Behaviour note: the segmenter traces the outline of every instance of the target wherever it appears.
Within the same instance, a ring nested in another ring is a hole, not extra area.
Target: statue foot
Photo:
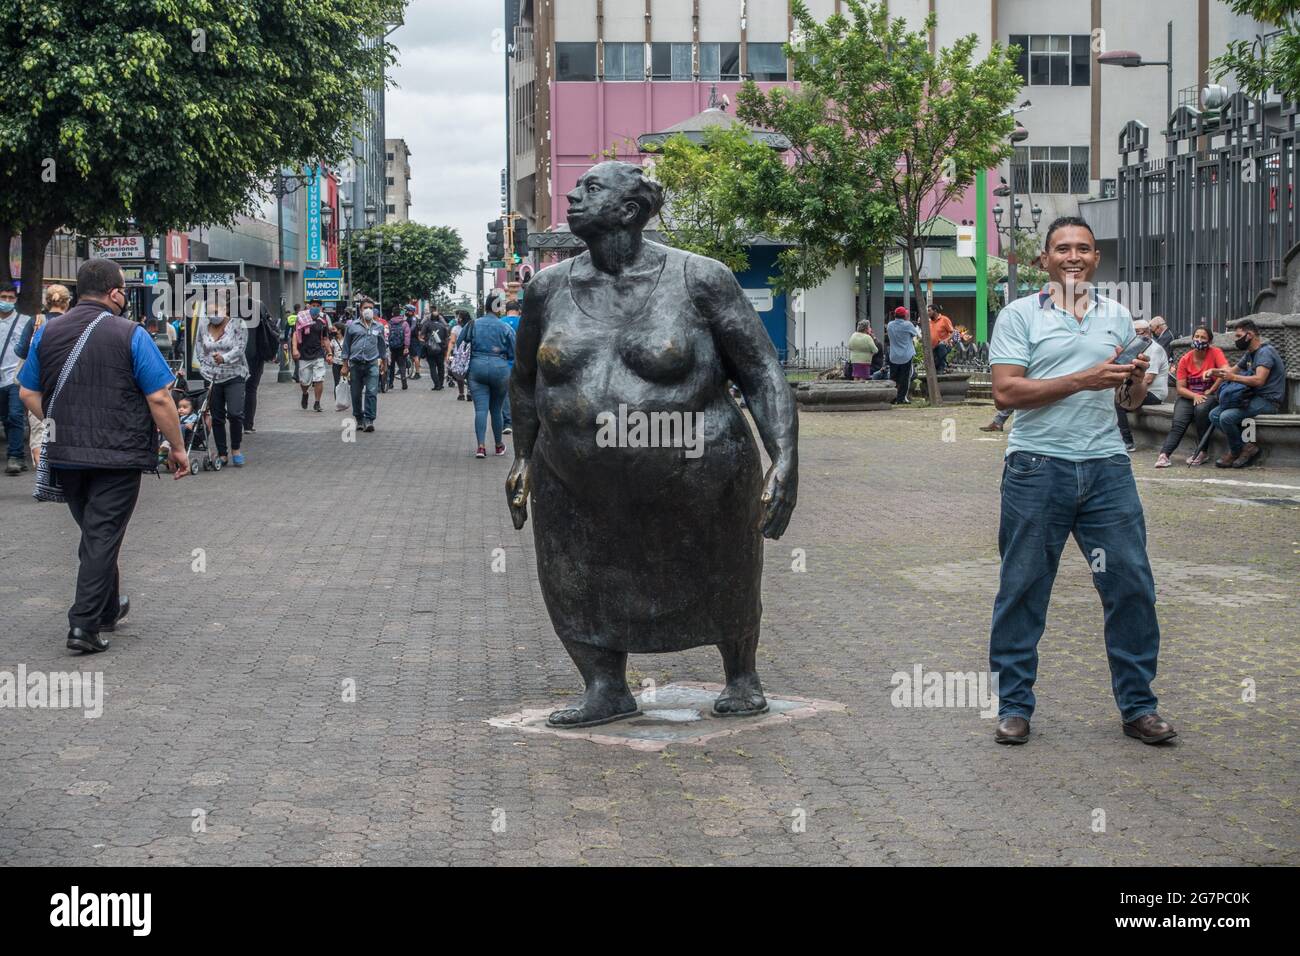
[[[719,717],[759,715],[768,711],[768,704],[762,690],[760,682],[756,674],[750,674],[727,682],[722,692],[713,704],[713,713]]]
[[[560,709],[553,712],[547,717],[547,726],[572,729],[596,726],[636,716],[641,713],[636,701],[625,685],[619,692],[602,692],[589,686],[582,702],[578,707]]]

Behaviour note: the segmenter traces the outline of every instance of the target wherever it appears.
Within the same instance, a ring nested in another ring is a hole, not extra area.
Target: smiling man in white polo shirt
[[[1101,257],[1089,225],[1078,217],[1062,217],[1048,227],[1043,260],[1051,281],[1044,290],[1011,302],[998,316],[990,348],[994,400],[999,409],[1017,409],[1017,423],[1009,438],[1003,473],[999,547],[1002,563],[990,637],[990,669],[999,676],[998,743],[1019,744],[1028,741],[1040,642],[1061,552],[1072,534],[1089,564],[1104,607],[1104,632],[1113,690],[1126,734],[1150,744],[1176,737],[1173,727],[1159,717],[1151,682],[1155,678],[1159,644],[1154,584],[1147,555],[1144,518],[1130,463],[1115,420],[1115,403],[1135,409],[1146,396],[1148,363],[1144,355],[1123,366],[1114,361],[1133,334],[1132,316],[1122,305],[1097,294],[1091,283]]]

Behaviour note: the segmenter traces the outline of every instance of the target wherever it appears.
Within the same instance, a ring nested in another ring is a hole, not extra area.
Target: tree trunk
[[[20,313],[35,315],[42,307],[45,252],[57,227],[41,223],[36,223],[24,228],[21,237],[21,248],[22,252],[21,275],[22,286],[17,308]]]
[[[10,224],[0,224],[0,256],[4,257],[0,265],[0,285],[11,284],[15,278],[11,275],[10,263],[10,249],[15,231]]]
[[[858,262],[858,285],[857,318],[858,322],[865,321],[870,321],[869,314],[869,307],[868,288],[870,265],[868,256],[863,253]]]
[[[923,348],[923,365],[926,377],[928,402],[932,406],[937,407],[943,404],[935,367],[928,318],[928,314],[922,312],[920,323],[922,335],[921,340]],[[917,250],[909,237],[907,248],[907,253],[911,268],[912,277],[919,291],[919,262],[916,256]],[[918,306],[921,299],[918,293]]]

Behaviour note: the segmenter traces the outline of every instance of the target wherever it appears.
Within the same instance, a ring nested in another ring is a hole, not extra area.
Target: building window
[[[787,64],[782,43],[751,43],[747,47],[747,72],[754,81],[787,81]]]
[[[555,43],[557,66],[556,79],[562,81],[594,81],[596,77],[596,44],[592,42],[559,42]]]
[[[605,42],[604,47],[604,79],[608,81],[644,81],[645,77],[644,59],[645,53],[644,43]]]
[[[387,214],[391,215],[395,214],[396,209],[395,204],[387,204]]]
[[[395,186],[395,181],[394,177],[388,176],[390,177],[386,177],[386,185],[390,187]]]
[[[693,79],[692,43],[652,43],[652,79],[660,80],[688,81]]]
[[[700,79],[705,80],[739,80],[739,43],[723,43],[708,42],[700,44],[699,50],[700,62]]]
[[[392,152],[386,152],[386,159],[388,162],[392,162],[396,155]]]
[[[1086,86],[1090,84],[1091,51],[1089,34],[1077,35],[1010,35],[1010,42],[1020,48],[1017,69],[1024,84],[1034,86],[1054,85],[1067,86]]]
[[[1011,166],[1012,184],[1017,194],[1032,192],[1050,194],[1085,194],[1089,192],[1090,160],[1089,147],[1042,146],[1016,147]]]

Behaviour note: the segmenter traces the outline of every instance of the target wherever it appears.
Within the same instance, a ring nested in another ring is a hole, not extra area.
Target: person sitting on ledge
[[[1218,403],[1217,391],[1221,383],[1209,374],[1213,369],[1227,367],[1229,363],[1223,352],[1212,344],[1212,333],[1208,326],[1200,325],[1193,331],[1193,348],[1182,356],[1177,366],[1176,386],[1178,395],[1174,409],[1171,427],[1155,464],[1156,468],[1170,467],[1170,457],[1181,443],[1189,424],[1195,423],[1198,442],[1210,428],[1209,418]],[[1198,450],[1186,460],[1188,465],[1201,465],[1207,457],[1204,451]]]
[[[1211,369],[1210,374],[1225,383],[1240,383],[1248,389],[1240,405],[1235,407],[1217,407],[1210,415],[1210,421],[1222,430],[1228,442],[1229,452],[1216,461],[1216,468],[1247,468],[1261,452],[1256,441],[1244,441],[1242,424],[1260,415],[1278,413],[1285,398],[1285,368],[1281,355],[1273,345],[1262,340],[1254,320],[1242,319],[1236,323],[1234,343],[1244,354],[1235,367]]]

